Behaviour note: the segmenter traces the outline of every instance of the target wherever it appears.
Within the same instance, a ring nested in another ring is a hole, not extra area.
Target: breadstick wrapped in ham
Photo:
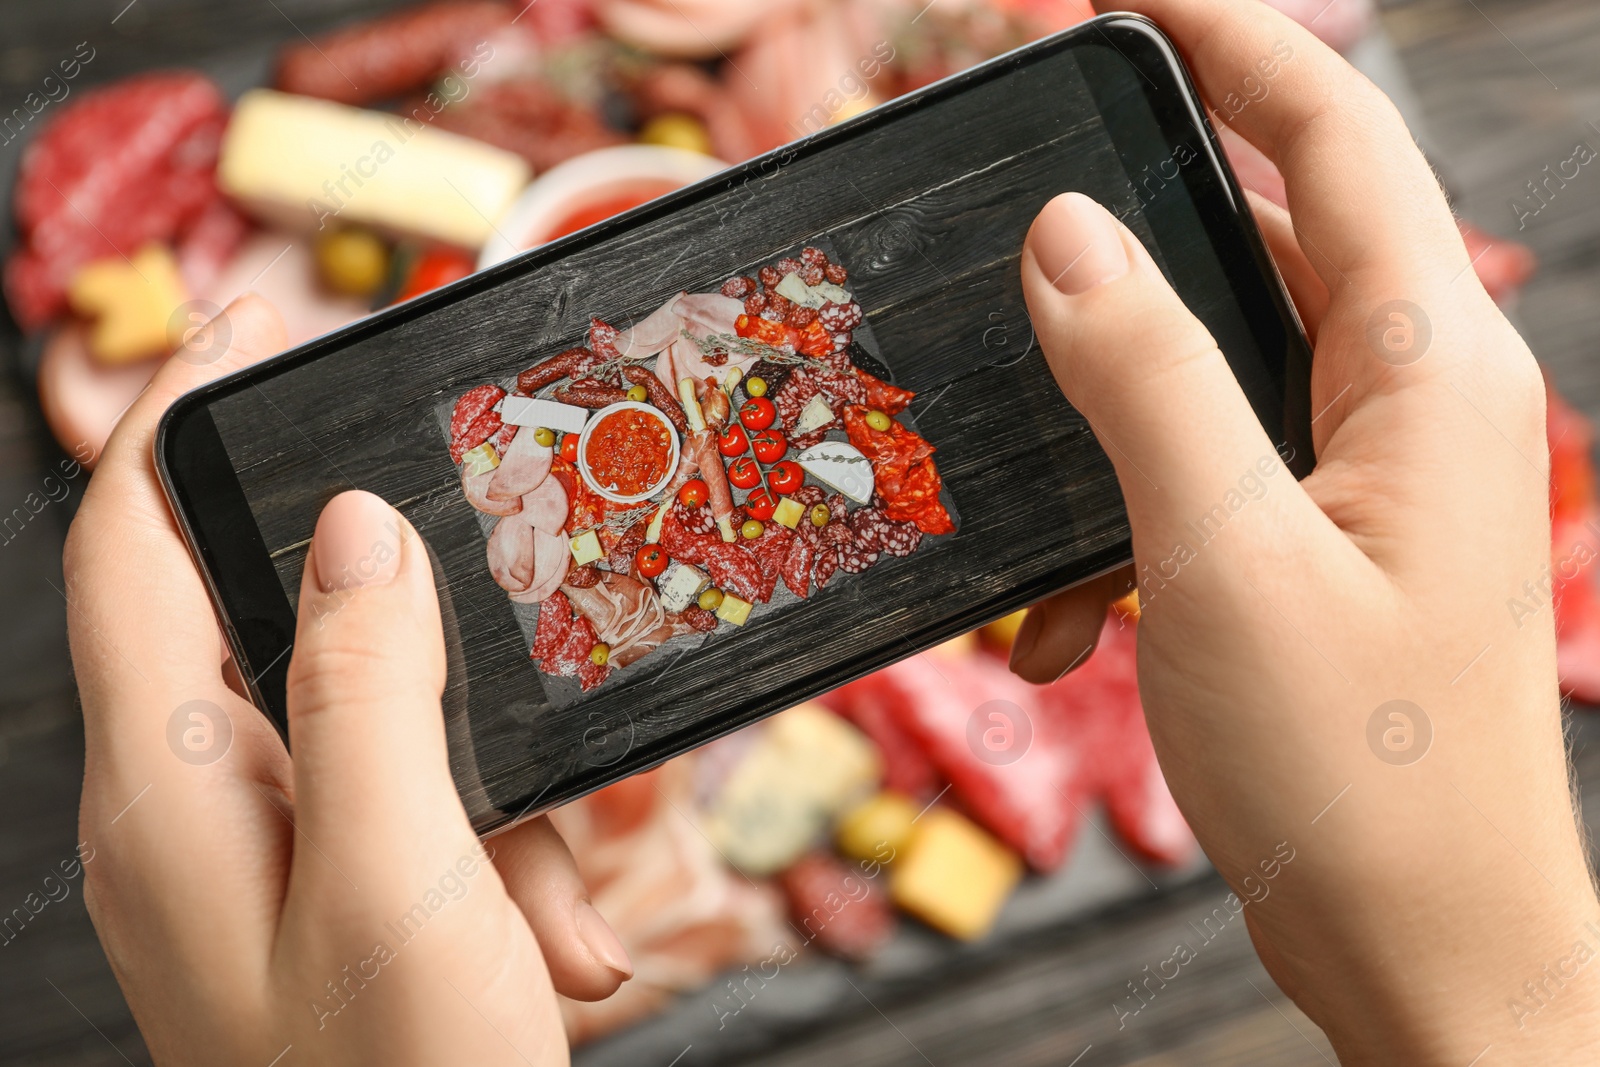
[[[723,540],[730,543],[735,541],[737,536],[731,522],[734,507],[715,433],[708,424],[696,394],[696,381],[686,376],[678,382],[678,393],[691,430],[686,447],[698,466],[701,478],[707,485],[708,502]]]

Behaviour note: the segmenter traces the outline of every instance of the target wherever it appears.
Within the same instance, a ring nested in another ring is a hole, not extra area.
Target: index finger
[[[1096,10],[1132,11],[1154,20],[1184,53],[1216,123],[1227,124],[1272,160],[1283,175],[1290,209],[1303,247],[1330,290],[1352,285],[1368,298],[1387,293],[1397,276],[1455,278],[1469,260],[1438,182],[1392,103],[1379,89],[1306,29],[1259,0],[1096,0]]]
[[[257,296],[236,299],[207,329],[206,343],[222,340],[215,359],[184,359],[183,352],[168,359],[113,432],[68,535],[64,564],[71,636],[91,758],[168,766],[172,758],[160,730],[151,730],[145,713],[163,717],[198,687],[227,692],[221,680],[221,643],[215,615],[190,556],[175,526],[155,473],[152,444],[159,418],[173,399],[188,389],[276,353],[286,345],[283,322],[273,307]]]

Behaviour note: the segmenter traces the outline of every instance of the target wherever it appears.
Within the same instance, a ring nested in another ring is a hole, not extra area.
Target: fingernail
[[[1041,612],[1029,609],[1014,638],[1009,657],[1009,667],[1014,670],[1031,652],[1037,643],[1043,622]]]
[[[386,584],[394,578],[400,563],[400,522],[398,514],[378,496],[364,491],[348,491],[337,496],[324,508],[315,528],[312,549],[319,584],[323,592]]]
[[[1054,197],[1042,210],[1033,228],[1033,251],[1041,270],[1059,291],[1068,295],[1079,295],[1098,285],[1121,277],[1128,272],[1129,262],[1118,228],[1107,211],[1088,197],[1076,192]]]
[[[596,960],[621,975],[624,979],[631,978],[634,972],[631,960],[615,932],[589,901],[579,901],[575,910],[576,925],[580,937]]]

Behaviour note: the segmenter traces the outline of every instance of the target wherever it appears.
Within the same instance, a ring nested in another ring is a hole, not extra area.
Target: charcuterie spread
[[[564,678],[586,693],[667,644],[749,625],[766,612],[812,598],[845,576],[918,552],[928,538],[954,534],[957,524],[929,441],[916,431],[909,409],[915,393],[894,385],[879,358],[845,265],[815,243],[701,292],[679,292],[627,327],[593,317],[581,342],[544,357],[506,380],[475,385],[442,412],[450,459],[459,466],[463,496],[482,517],[489,573],[520,611],[532,660],[557,698]]]

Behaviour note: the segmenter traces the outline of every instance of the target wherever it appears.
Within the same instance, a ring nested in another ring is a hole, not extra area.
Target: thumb
[[[399,513],[371,492],[349,491],[334,497],[320,515],[304,568],[295,647],[288,674],[287,714],[294,773],[296,827],[322,856],[309,856],[305,870],[315,883],[383,885],[386,872],[409,869],[438,850],[444,864],[476,843],[450,774],[440,700],[446,673],[442,628],[430,559],[418,535]],[[302,872],[297,842],[296,876]]]
[[[1189,540],[1186,527],[1224,510],[1213,522],[1225,522],[1242,485],[1294,483],[1209,331],[1184,305],[1137,238],[1097,203],[1076,192],[1051,199],[1034,221],[1025,244],[1021,265],[1024,296],[1042,350],[1065,395],[1086,419],[1115,468],[1129,514],[1136,560],[1158,559]]]

